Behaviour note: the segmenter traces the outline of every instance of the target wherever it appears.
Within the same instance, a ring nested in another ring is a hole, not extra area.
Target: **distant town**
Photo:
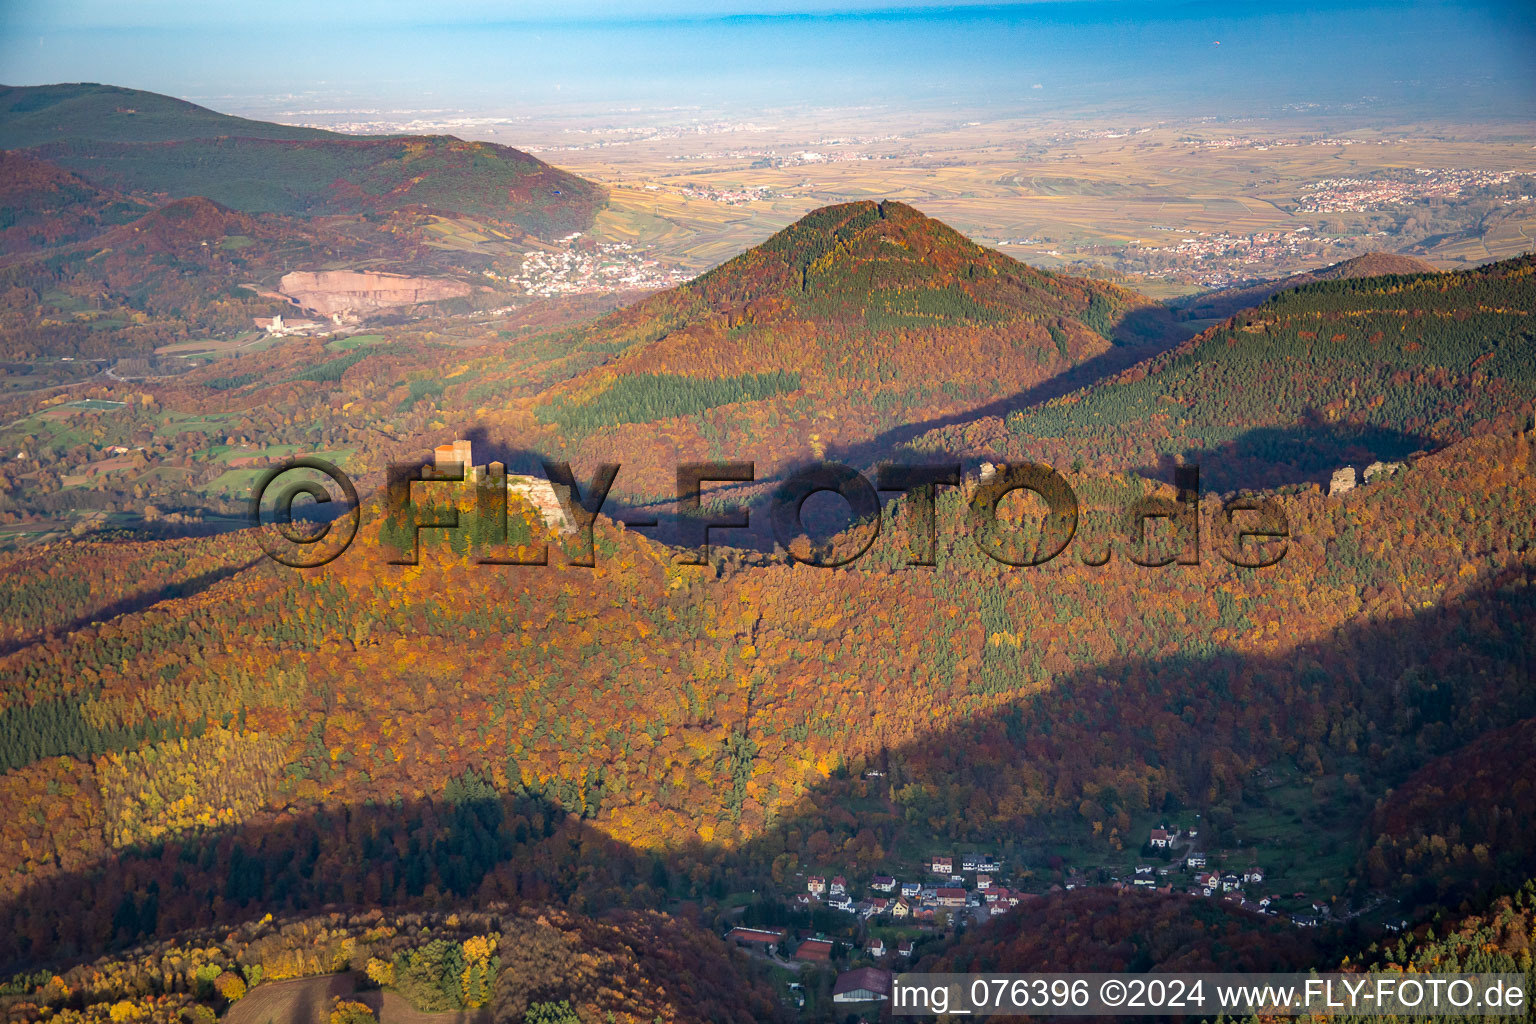
[[[683,283],[694,275],[682,268],[665,266],[644,250],[626,242],[582,242],[581,233],[575,233],[560,239],[559,248],[535,250],[524,255],[519,270],[504,276],[485,270],[487,278],[504,280],[531,295],[541,297],[630,290],[661,290]]]
[[[1310,259],[1319,261],[1333,257],[1347,240],[1322,235],[1305,226],[1285,231],[1265,231],[1242,235],[1225,232],[1193,231],[1171,226],[1154,226],[1153,230],[1183,235],[1178,241],[1168,245],[1142,246],[1132,243],[1116,253],[1124,269],[1149,276],[1183,280],[1210,288],[1224,287],[1270,275],[1272,268]]]
[[[1323,179],[1303,187],[1299,213],[1363,212],[1428,200],[1460,197],[1476,190],[1507,184],[1521,175],[1514,172],[1495,172],[1460,169],[1432,169],[1420,168],[1413,171],[1414,177],[1405,180],[1346,177]],[[1506,202],[1530,202],[1534,199],[1529,193],[1502,197]]]

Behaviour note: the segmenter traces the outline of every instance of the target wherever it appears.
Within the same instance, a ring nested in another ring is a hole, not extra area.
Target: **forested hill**
[[[1290,291],[1163,354],[1148,359],[1106,381],[1023,411],[929,432],[915,443],[920,448],[1111,470],[1163,467],[1179,459],[1199,463],[1208,483],[1226,488],[1327,482],[1338,467],[1392,461],[1502,426],[1522,427],[1536,400],[1536,255],[1456,273],[1321,281]]]
[[[909,842],[1006,844],[1010,858],[1049,868],[1040,837],[1070,835],[1094,849],[1119,848],[1146,816],[1170,805],[1224,808],[1210,826],[1242,838],[1264,806],[1259,772],[1301,773],[1325,836],[1350,863],[1376,841],[1360,828],[1375,800],[1427,764],[1531,717],[1531,440],[1505,437],[1468,440],[1360,491],[1332,499],[1312,490],[1287,502],[1293,550],[1269,572],[1239,571],[1212,553],[1197,566],[1151,571],[1122,559],[1086,566],[1075,553],[1030,571],[990,563],[960,531],[961,501],[942,502],[938,568],[904,569],[907,538],[897,528],[853,571],[831,573],[779,564],[700,573],[673,564],[671,550],[604,526],[595,570],[497,571],[472,562],[469,519],[454,541],[430,530],[419,569],[392,566],[371,525],[344,557],[308,577],[275,568],[245,538],[233,567],[206,541],[175,542],[192,557],[168,564],[155,546],[63,545],[30,559],[31,575],[100,577],[103,565],[165,579],[206,581],[163,603],[111,616],[89,586],[36,589],[10,606],[39,630],[63,623],[68,631],[0,657],[0,672],[16,682],[0,712],[1,794],[18,814],[0,834],[0,959],[208,923],[210,886],[254,918],[269,898],[297,911],[331,899],[410,903],[428,891],[470,895],[494,869],[502,898],[559,891],[599,908],[633,891],[634,853],[604,855],[608,869],[588,877],[566,860],[502,860],[496,850],[549,836],[515,828],[531,800],[581,818],[632,850],[664,853],[701,894],[713,877],[737,891],[764,887],[779,856],[873,873]],[[465,790],[508,803],[504,822],[459,831],[468,860],[434,856],[430,807],[372,811],[390,800],[459,803]],[[110,870],[114,892],[140,893],[161,878],[157,922],[56,910],[69,901],[97,897],[96,868]],[[225,843],[171,885],[157,843],[244,834],[238,855]],[[1497,883],[1501,863],[1467,864],[1461,891]],[[344,834],[324,823],[339,808],[361,808]],[[290,865],[295,850],[326,866],[310,875]],[[866,783],[864,767],[886,765],[890,782]],[[252,878],[229,858],[260,857]],[[1476,820],[1459,826],[1471,848]]]
[[[567,444],[590,456],[658,468],[658,487],[679,454],[727,445],[743,456],[769,463],[819,450],[846,452],[919,422],[975,412],[1112,351],[1147,351],[1171,329],[1170,317],[1152,301],[1117,286],[1039,271],[972,242],[945,225],[899,202],[859,202],[816,210],[762,244],[687,284],[609,316],[572,336],[573,346],[609,355],[605,363],[546,393],[532,410],[544,433],[530,438],[530,447]]]
[[[277,124],[223,114],[177,98],[146,91],[96,83],[65,83],[37,86],[0,86],[0,149],[23,149],[51,143],[160,143],[226,137],[298,141],[338,141],[347,137],[320,129]]]
[[[382,523],[370,518],[344,557],[306,574],[270,563],[248,535],[125,544],[103,536],[1,555],[0,806],[0,964],[40,971],[11,992],[49,1010],[169,996],[157,1023],[191,1000],[222,1009],[231,997],[157,957],[195,942],[215,964],[272,967],[270,979],[331,971],[342,947],[412,992],[420,956],[484,989],[488,931],[503,932],[503,965],[520,949],[593,942],[591,916],[629,922],[603,948],[621,966],[628,935],[667,969],[626,983],[622,1001],[576,979],[562,992],[606,1009],[663,1007],[692,966],[708,973],[694,1005],[714,1005],[724,973],[695,932],[674,933],[648,911],[679,906],[713,926],[746,897],[759,907],[805,889],[798,874],[899,875],[936,850],[996,849],[1032,894],[1066,881],[1064,865],[1136,863],[1135,845],[1165,813],[1197,813],[1209,848],[1263,861],[1281,892],[1348,905],[1395,899],[1407,919],[1529,877],[1524,776],[1486,766],[1529,763],[1528,726],[1536,718],[1533,434],[1505,426],[1529,407],[1531,260],[1466,274],[1314,284],[1132,372],[1028,415],[1060,415],[1060,441],[1131,452],[1249,421],[1310,429],[1375,414],[1442,447],[1351,493],[1281,487],[1290,553],[1268,570],[1238,569],[1210,550],[1198,563],[1151,569],[1076,546],[1048,565],[1016,570],[986,559],[967,536],[963,494],[942,493],[935,566],[909,566],[909,519],[899,506],[864,561],[836,571],[731,558],[697,571],[638,533],[599,524],[594,568],[476,565],[484,525],[467,502],[460,531],[426,530],[419,567],[392,565]],[[1203,904],[1186,931],[1172,928],[1168,903],[1100,891],[1043,899],[1011,932],[1019,962],[1053,951],[1035,938],[1079,905],[1121,914],[1088,952],[1097,963],[1272,965],[1306,958],[1294,932]],[[394,356],[374,353],[303,385],[383,406]],[[823,364],[743,364],[757,375],[802,372],[814,411],[857,408]],[[145,965],[88,984],[69,962],[144,940],[159,943]],[[743,301],[774,300],[769,339],[818,321],[797,308],[793,258],[778,284]],[[1061,462],[1086,500],[1107,507],[1143,494],[1143,481],[1079,471]],[[1018,271],[1027,286],[1082,302],[1117,293]],[[887,346],[894,360],[920,331],[889,338],[865,324],[833,338]],[[892,246],[928,238],[967,251],[915,215]],[[702,418],[697,413],[652,425],[658,451]],[[615,366],[672,341],[632,337]],[[1190,399],[1202,387],[1215,398],[1213,418],[1198,420]],[[176,218],[146,229],[146,246],[175,237]],[[182,210],[191,221],[236,216],[195,202]],[[518,960],[508,982],[549,972]],[[675,1019],[725,1019],[702,1009]]]
[[[442,136],[356,137],[229,116],[159,94],[93,84],[0,88],[0,149],[25,150],[106,188],[158,199],[203,196],[240,211],[305,215],[380,212],[416,207],[485,217],[547,237],[587,228],[607,197],[604,188],[509,147]]]
[[[151,208],[149,204],[97,186],[64,169],[23,153],[0,150],[0,233],[0,258],[77,241],[104,231],[108,227],[141,217]]]

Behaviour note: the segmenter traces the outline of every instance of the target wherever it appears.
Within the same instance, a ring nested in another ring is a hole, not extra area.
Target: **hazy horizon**
[[[612,17],[601,0],[570,7],[537,4],[513,22],[485,4],[460,5],[423,23],[398,4],[373,13],[349,4],[308,13],[289,3],[266,15],[248,8],[220,15],[160,2],[130,14],[87,3],[65,12],[25,3],[0,14],[0,76],[9,84],[96,81],[168,93],[236,113],[310,106],[347,109],[456,110],[506,116],[537,107],[704,107],[725,112],[805,105],[963,106],[1025,112],[1068,113],[1092,109],[1154,115],[1260,116],[1295,111],[1389,119],[1525,119],[1536,114],[1536,33],[1517,5],[1341,3],[1310,11],[1291,5],[1150,5],[1132,0],[900,9],[840,11],[818,4],[734,4],[726,15],[702,16],[682,2],[648,5],[629,17]],[[555,20],[562,9],[580,17]]]

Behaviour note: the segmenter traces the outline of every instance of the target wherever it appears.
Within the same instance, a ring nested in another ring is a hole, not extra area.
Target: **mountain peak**
[[[167,203],[118,230],[122,234],[141,241],[153,238],[160,245],[174,251],[206,241],[217,241],[227,235],[251,233],[255,222],[252,217],[232,210],[213,200],[200,196],[192,196]]]
[[[908,250],[918,259],[930,259],[936,256],[962,260],[985,261],[990,252],[948,226],[906,204],[894,200],[841,203],[812,211],[768,240],[760,247],[763,251],[779,255],[798,267],[807,267],[829,256],[888,262],[894,253],[887,246]]]
[[[681,287],[657,294],[583,328],[577,347],[618,354],[549,391],[534,410],[539,419],[588,445],[601,444],[606,456],[635,467],[632,485],[653,494],[674,459],[655,460],[654,423],[668,419],[668,439],[679,459],[709,450],[707,434],[755,440],[764,457],[796,458],[827,450],[875,452],[890,446],[892,426],[966,414],[1001,403],[1114,348],[1121,339],[1155,336],[1166,314],[1152,301],[1111,284],[1042,272],[975,243],[948,226],[903,203],[866,201],[819,208],[743,254]]]
[[[547,239],[588,228],[608,195],[603,187],[553,167],[524,152],[494,143],[465,141],[449,136],[355,136],[222,114],[173,97],[118,87],[88,83],[25,87],[0,86],[0,150],[24,150],[87,179],[92,185],[143,198],[205,196],[244,213],[279,213],[302,216],[378,213],[411,208],[486,218]]]
[[[872,324],[913,328],[941,326],[966,320],[990,324],[1027,314],[1076,316],[1094,301],[1117,309],[1146,301],[1116,286],[1044,272],[980,245],[938,220],[902,202],[865,200],[814,209],[758,246],[685,285],[681,290],[704,301],[713,311],[764,302],[789,303],[808,319],[862,320]]]
[[[0,147],[10,149],[27,148],[59,142],[136,143],[160,143],[233,136],[285,140],[340,140],[346,137],[325,130],[257,121],[225,114],[174,97],[146,91],[97,83],[63,83],[35,86],[0,86]]]
[[[1439,273],[1438,268],[1427,262],[1412,256],[1383,252],[1369,252],[1310,273],[1310,277],[1317,280],[1330,280],[1395,275]]]
[[[244,250],[253,242],[294,244],[297,240],[314,241],[315,228],[307,223],[268,216],[245,214],[202,196],[193,196],[168,202],[132,220],[114,227],[94,240],[91,247],[121,253],[142,264],[147,257],[165,255],[175,257],[184,271],[188,260],[201,265],[210,253],[225,256],[234,251],[255,252],[261,249]]]

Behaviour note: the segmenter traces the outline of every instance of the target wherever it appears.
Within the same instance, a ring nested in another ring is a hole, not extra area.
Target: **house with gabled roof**
[[[892,977],[890,972],[872,967],[864,967],[845,972],[838,977],[833,989],[833,1003],[848,1003],[882,1001],[889,1000]]]
[[[935,900],[939,906],[950,908],[966,906],[967,894],[966,889],[954,887],[941,887],[936,891]]]

